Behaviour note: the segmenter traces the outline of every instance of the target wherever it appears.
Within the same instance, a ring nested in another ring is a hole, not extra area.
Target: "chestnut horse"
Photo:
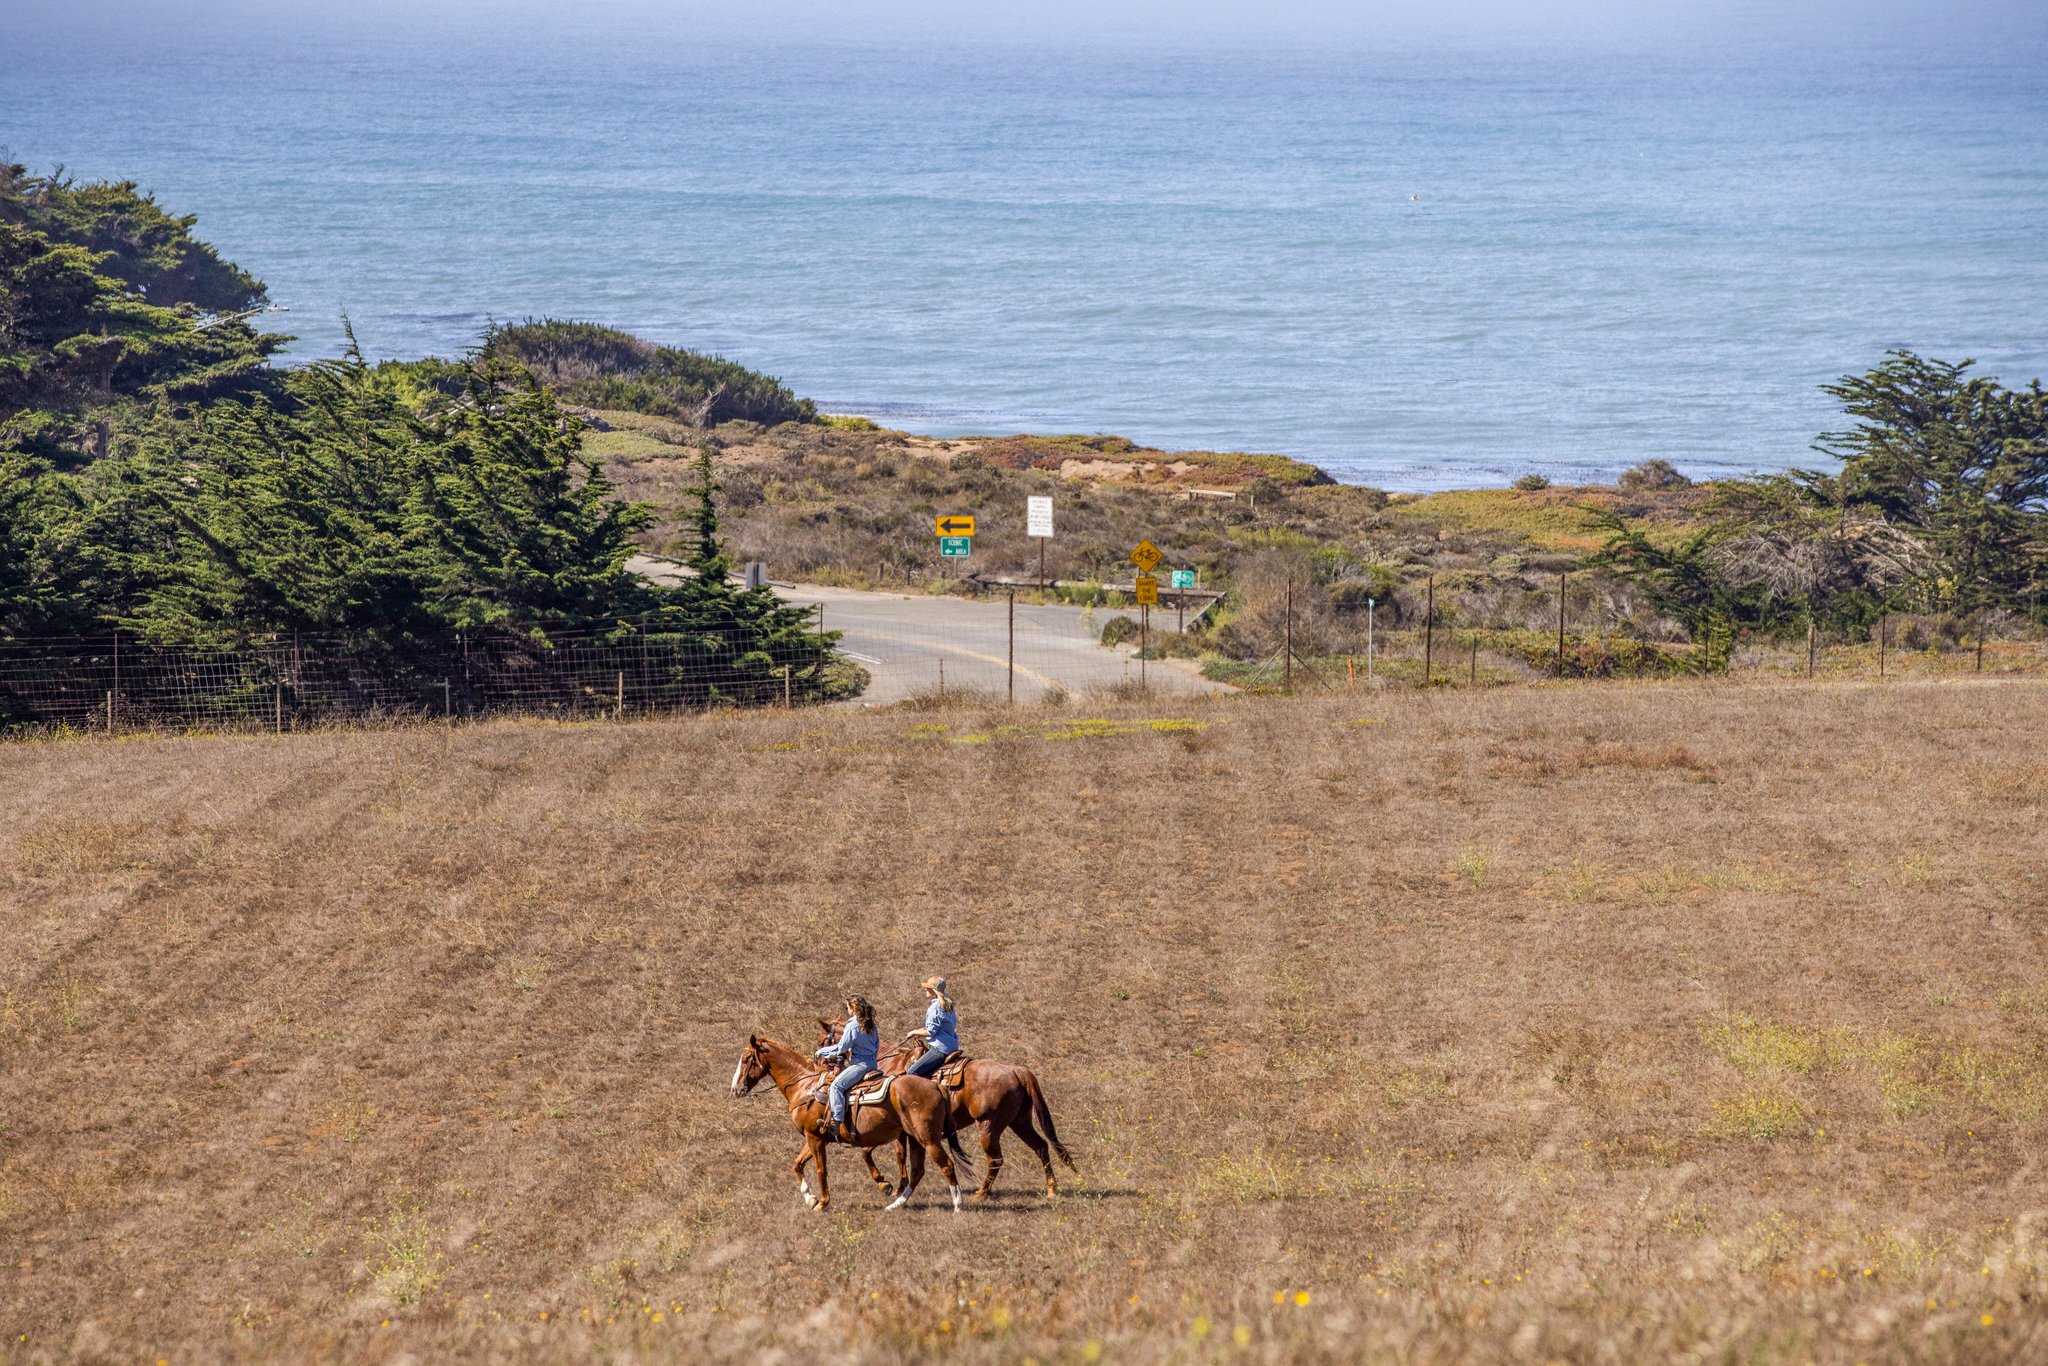
[[[1052,1117],[1034,1073],[1028,1067],[975,1058],[966,1064],[959,1089],[940,1088],[951,1102],[951,1122],[959,1129],[978,1122],[987,1163],[982,1180],[972,1198],[988,1199],[1004,1160],[1000,1144],[1004,1129],[1012,1130],[1035,1154],[1043,1165],[1048,1198],[1059,1194],[1047,1145],[1071,1171],[1076,1168],[1055,1130]],[[922,1045],[906,1043],[879,1059],[879,1067],[887,1075],[900,1075],[922,1054]],[[864,1149],[861,1155],[871,1177],[886,1189],[890,1184],[875,1165],[872,1151]],[[843,1022],[820,1020],[821,1044],[837,1039]],[[907,1156],[904,1145],[898,1144],[899,1172]],[[1043,1139],[1033,1124],[1033,1117],[1044,1131]]]
[[[870,1148],[893,1142],[898,1145],[899,1161],[908,1158],[889,1210],[903,1208],[921,1179],[928,1155],[947,1180],[955,1211],[961,1207],[960,1183],[948,1147],[965,1159],[966,1154],[960,1149],[948,1105],[935,1084],[913,1076],[895,1079],[883,1104],[856,1107],[851,1111],[855,1126],[854,1144],[865,1156]],[[789,1107],[791,1123],[805,1135],[805,1146],[793,1166],[805,1205],[821,1211],[830,1203],[824,1141],[816,1132],[830,1111],[824,1092],[812,1084],[829,1070],[780,1041],[750,1036],[734,1072],[731,1089],[735,1097],[747,1096],[764,1076],[771,1077]],[[819,1181],[814,1197],[804,1168],[814,1161]]]

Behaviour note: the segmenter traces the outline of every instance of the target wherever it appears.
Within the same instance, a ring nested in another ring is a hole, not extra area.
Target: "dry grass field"
[[[817,1360],[1995,1361],[2048,1357],[2048,835],[2048,686],[2002,681],[1601,686],[1092,708],[740,715],[670,723],[16,744],[0,747],[0,1360]],[[890,1031],[913,1024],[920,976],[951,977],[971,1049],[1036,1067],[1081,1171],[1048,1203],[1029,1155],[1012,1143],[998,1201],[953,1214],[939,1185],[895,1215],[841,1152],[828,1213],[806,1211],[786,1171],[797,1142],[773,1093],[735,1101],[726,1088],[747,1031],[802,1038],[849,987],[869,992]]]

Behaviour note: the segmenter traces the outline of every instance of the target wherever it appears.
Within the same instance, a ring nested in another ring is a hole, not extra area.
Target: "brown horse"
[[[959,1146],[949,1108],[937,1086],[920,1078],[895,1078],[882,1104],[856,1107],[851,1112],[855,1128],[854,1144],[865,1156],[872,1147],[895,1142],[903,1165],[901,1183],[887,1209],[903,1209],[922,1177],[927,1156],[936,1163],[947,1180],[955,1211],[961,1206],[960,1182],[947,1147],[966,1159]],[[825,1093],[814,1084],[828,1071],[809,1057],[780,1042],[751,1035],[734,1071],[731,1089],[735,1097],[747,1096],[764,1076],[771,1077],[789,1106],[791,1123],[805,1135],[805,1146],[793,1166],[805,1205],[821,1211],[830,1203],[824,1141],[817,1132],[829,1111]],[[815,1161],[819,1187],[813,1196],[804,1168]]]
[[[1004,1160],[1000,1144],[1003,1131],[1008,1128],[1035,1153],[1043,1166],[1048,1198],[1059,1194],[1047,1145],[1071,1171],[1076,1168],[1059,1138],[1035,1074],[1027,1067],[974,1058],[965,1065],[958,1089],[941,1088],[951,1103],[951,1122],[958,1128],[978,1122],[986,1161],[984,1176],[972,1198],[988,1199]],[[901,1075],[921,1054],[923,1046],[906,1043],[879,1059],[879,1068],[887,1075]],[[872,1151],[864,1149],[861,1155],[871,1177],[886,1189],[890,1185],[876,1166]],[[843,1022],[820,1020],[821,1044],[836,1040]],[[905,1145],[898,1144],[899,1171],[907,1157]],[[1033,1117],[1045,1132],[1042,1138],[1033,1124]]]

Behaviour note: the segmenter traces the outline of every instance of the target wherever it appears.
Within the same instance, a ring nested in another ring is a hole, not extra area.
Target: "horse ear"
[[[758,1050],[759,1046],[759,1042],[757,1036],[750,1034],[748,1044],[749,1050]]]

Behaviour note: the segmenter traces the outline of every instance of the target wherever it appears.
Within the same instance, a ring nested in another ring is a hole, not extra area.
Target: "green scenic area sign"
[[[1195,577],[1193,570],[1177,569],[1171,572],[1171,587],[1175,589],[1189,589],[1194,587]]]
[[[972,538],[965,536],[941,536],[940,541],[940,553],[943,558],[966,558],[971,554]]]

